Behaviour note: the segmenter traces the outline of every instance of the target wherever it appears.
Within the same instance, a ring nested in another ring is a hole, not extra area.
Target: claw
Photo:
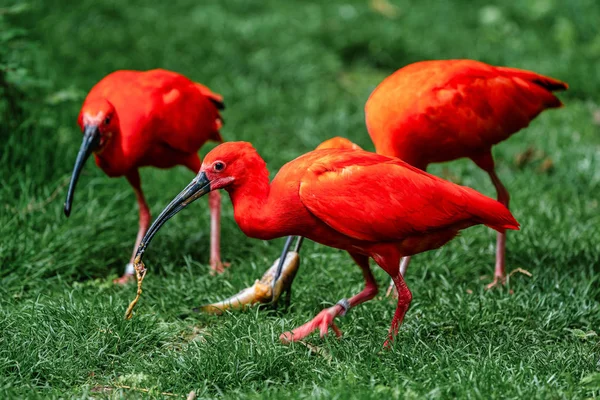
[[[486,286],[486,290],[489,290],[496,287],[500,285],[504,285],[505,283],[506,278],[503,276],[495,276],[493,281],[487,285]]]
[[[210,274],[214,276],[220,274],[224,272],[226,268],[228,268],[231,264],[227,262],[223,262],[219,260],[217,261],[211,261],[210,263],[210,267],[211,269]]]
[[[296,328],[290,332],[286,332],[280,335],[280,340],[282,344],[287,344],[301,340],[319,328],[320,336],[322,338],[327,334],[330,327],[338,338],[342,337],[342,332],[333,321],[336,316],[340,315],[342,309],[341,305],[337,305],[323,310],[312,320],[299,327]]]
[[[532,278],[532,274],[528,271],[521,268],[516,268],[516,269],[512,271],[506,276],[495,276],[493,281],[489,284],[486,286],[486,290],[489,290],[499,285],[503,285],[506,283],[506,279],[507,277],[511,277],[516,273],[520,273]]]

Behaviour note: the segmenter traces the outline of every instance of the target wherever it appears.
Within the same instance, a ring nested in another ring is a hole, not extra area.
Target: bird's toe
[[[223,273],[227,267],[228,268],[231,264],[229,263],[225,263],[219,260],[217,261],[211,261],[210,265],[211,269],[211,274],[214,275]]]
[[[495,276],[493,281],[487,285],[486,286],[486,290],[490,290],[498,286],[504,285],[505,283],[506,278],[503,276]]]

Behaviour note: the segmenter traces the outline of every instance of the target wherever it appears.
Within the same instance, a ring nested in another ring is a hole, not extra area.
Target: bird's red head
[[[86,161],[92,153],[100,154],[119,131],[119,124],[118,117],[113,105],[108,101],[104,99],[89,99],[85,101],[78,118],[78,123],[83,133],[83,139],[75,164],[65,203],[64,210],[66,217],[70,215],[75,187],[82,168]]]
[[[247,142],[226,142],[216,147],[206,155],[198,174],[186,188],[182,190],[160,214],[146,233],[136,253],[136,258],[141,257],[152,238],[165,222],[189,204],[213,190],[224,189],[229,191],[244,184],[256,179],[258,173],[266,173],[266,164],[251,144]],[[268,185],[268,174],[266,178]]]
[[[110,141],[119,131],[119,125],[118,116],[114,107],[107,99],[96,99],[94,100],[85,102],[79,114],[78,123],[85,136],[89,134],[97,136],[97,145],[91,150],[95,153],[100,153]]]
[[[226,189],[240,185],[248,176],[252,175],[251,169],[258,168],[264,168],[265,164],[264,160],[260,157],[254,147],[249,142],[226,142],[216,147],[205,156],[198,176],[203,174],[210,183],[211,190],[222,189]]]

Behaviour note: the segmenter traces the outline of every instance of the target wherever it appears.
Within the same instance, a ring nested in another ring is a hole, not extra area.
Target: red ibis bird
[[[460,186],[429,174],[398,159],[360,150],[328,149],[312,151],[284,165],[270,184],[265,162],[249,142],[228,142],[218,146],[206,155],[197,176],[161,213],[147,232],[135,257],[139,262],[152,238],[164,223],[182,209],[205,194],[220,189],[228,191],[234,208],[234,217],[241,230],[249,237],[267,240],[290,235],[303,236],[324,245],[348,251],[361,269],[366,282],[364,290],[349,299],[342,299],[335,305],[322,311],[310,322],[280,337],[283,342],[298,341],[318,328],[323,336],[331,327],[337,335],[342,334],[333,321],[336,316],[344,315],[349,309],[374,297],[379,289],[368,264],[370,257],[393,278],[399,292],[397,307],[390,329],[390,339],[395,335],[413,296],[399,273],[399,258],[440,247],[453,238],[462,229],[479,224],[484,224],[499,231],[518,228],[518,223],[504,205],[469,188]]]
[[[159,69],[144,72],[122,70],[111,73],[96,84],[87,95],[78,117],[78,123],[83,133],[83,141],[77,156],[64,208],[66,216],[70,216],[75,187],[84,163],[93,152],[97,165],[110,177],[125,176],[135,192],[139,209],[139,229],[134,248],[134,252],[149,227],[151,215],[141,187],[139,168],[146,166],[170,168],[181,164],[197,174],[201,164],[197,151],[209,140],[223,142],[219,132],[222,125],[222,119],[219,112],[224,106],[221,96],[177,73]],[[219,245],[220,195],[216,192],[210,197],[211,223],[211,250],[210,263],[212,269],[219,272],[223,270]],[[116,282],[124,282],[133,276],[133,255],[124,275]]]
[[[545,109],[561,107],[562,103],[552,92],[568,89],[566,83],[529,71],[504,67],[497,67],[473,60],[439,60],[414,63],[398,70],[379,84],[370,96],[365,106],[366,126],[378,154],[397,157],[424,171],[429,164],[444,162],[466,157],[488,173],[496,189],[498,201],[509,207],[509,193],[497,175],[491,148],[526,126]],[[492,287],[505,280],[505,232],[501,229],[497,235],[497,248],[494,281],[487,286]],[[410,257],[403,260],[402,270],[407,269]]]

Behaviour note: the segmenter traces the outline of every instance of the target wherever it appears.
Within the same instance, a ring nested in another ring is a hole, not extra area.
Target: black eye
[[[225,168],[225,164],[222,162],[216,162],[213,167],[215,171],[221,171]]]
[[[111,121],[110,117],[106,117],[104,121],[105,126],[106,125],[109,125],[110,123],[110,119]]]

